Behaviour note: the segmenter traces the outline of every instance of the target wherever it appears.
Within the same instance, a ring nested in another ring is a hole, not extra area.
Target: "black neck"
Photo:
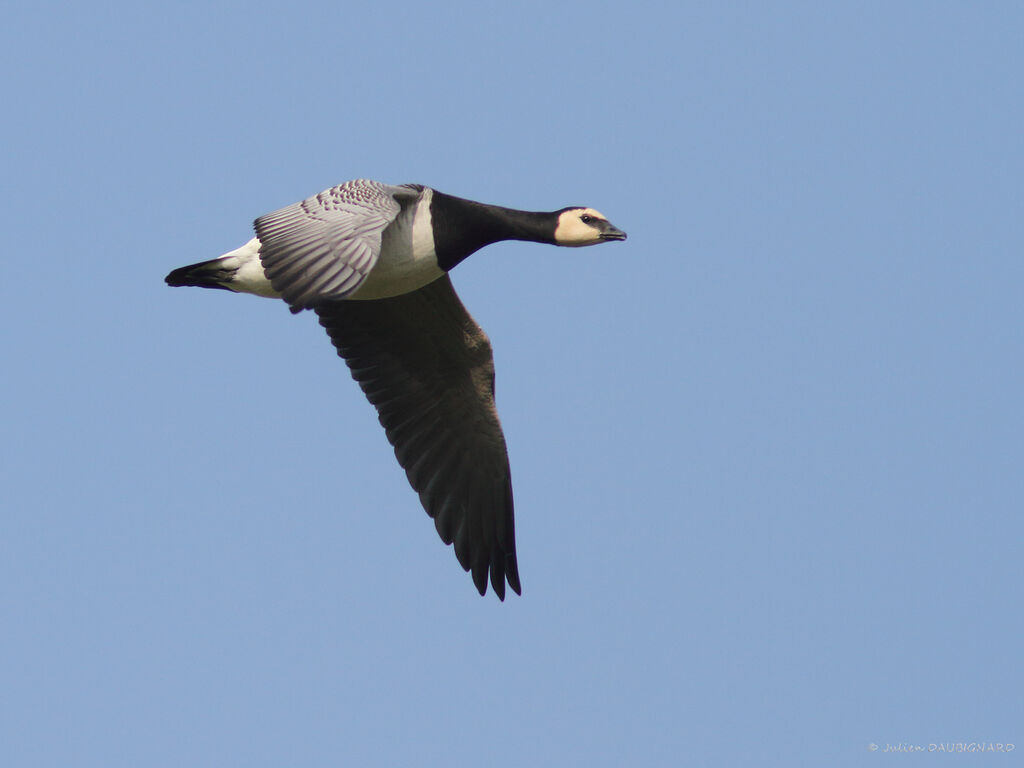
[[[554,236],[559,212],[529,212],[483,204],[434,191],[431,204],[431,212],[435,249],[439,266],[447,272],[468,256],[486,245],[503,240],[519,240],[555,244]]]

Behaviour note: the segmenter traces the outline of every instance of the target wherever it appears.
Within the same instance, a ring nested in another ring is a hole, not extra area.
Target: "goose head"
[[[624,240],[628,237],[625,232],[612,225],[603,214],[592,208],[586,207],[570,207],[558,212],[554,240],[556,245],[574,247],[586,246],[614,240]]]

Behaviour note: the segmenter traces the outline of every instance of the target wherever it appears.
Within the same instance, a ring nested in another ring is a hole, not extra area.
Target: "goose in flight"
[[[486,593],[488,577],[496,595],[503,601],[506,585],[521,595],[515,545],[512,489],[506,445],[494,402],[494,365],[489,339],[459,301],[447,273],[468,256],[488,244],[504,240],[521,240],[565,246],[585,246],[626,239],[626,235],[592,207],[568,207],[554,212],[527,212],[460,199],[418,184],[389,185],[369,180],[353,180],[254,220],[255,238],[219,258],[175,269],[166,276],[167,285],[217,288],[284,300],[292,312],[312,309],[374,408],[399,461],[443,541],[450,545],[482,596]]]

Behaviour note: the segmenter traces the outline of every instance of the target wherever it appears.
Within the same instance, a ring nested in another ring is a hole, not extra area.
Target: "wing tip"
[[[488,581],[494,593],[500,601],[504,602],[506,594],[506,584],[516,595],[521,596],[522,592],[515,553],[504,553],[500,551],[495,551],[490,558],[480,557],[469,563],[460,563],[464,570],[470,573],[475,587],[482,598],[487,594]]]
[[[491,560],[489,570],[491,587],[500,601],[504,602],[506,591],[506,584],[518,597],[522,594],[515,555],[514,553],[504,554],[500,552],[496,552]],[[474,581],[481,596],[486,594],[486,579],[478,583],[474,574]]]

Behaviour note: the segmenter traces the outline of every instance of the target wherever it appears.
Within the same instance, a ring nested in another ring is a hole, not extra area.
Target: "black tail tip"
[[[171,271],[165,278],[165,284],[174,287],[193,287],[216,288],[231,290],[224,284],[230,281],[233,271],[224,268],[219,262],[221,260],[214,260],[185,266]]]
[[[165,283],[170,286],[175,287],[186,286],[192,284],[187,280],[186,275],[189,268],[185,267],[183,268],[175,269],[165,277]]]

